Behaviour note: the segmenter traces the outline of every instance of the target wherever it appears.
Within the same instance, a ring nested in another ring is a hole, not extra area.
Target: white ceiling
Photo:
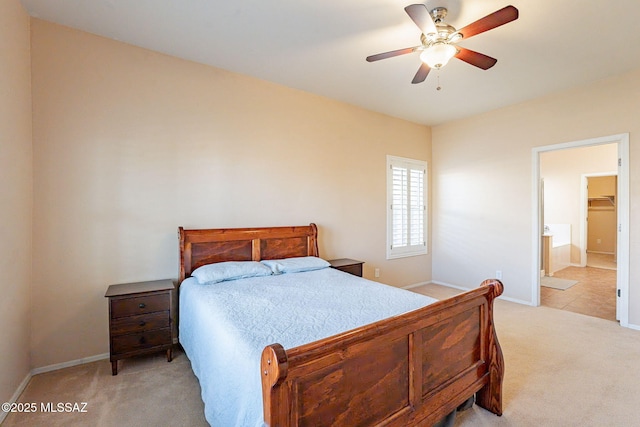
[[[424,83],[416,85],[410,83],[420,64],[417,52],[368,64],[364,59],[368,55],[419,45],[420,31],[403,10],[411,1],[386,0],[31,0],[22,0],[25,9],[32,16],[171,55],[207,64],[317,94],[418,123],[433,125],[532,99],[549,93],[595,81],[640,67],[640,32],[636,27],[640,20],[640,0],[593,1],[585,0],[427,0],[427,7],[443,6],[449,8],[448,23],[460,28],[509,4],[519,8],[518,20],[461,42],[461,46],[478,51],[498,59],[494,68],[484,71],[455,59],[438,73],[433,70]],[[437,91],[438,74],[442,89]]]

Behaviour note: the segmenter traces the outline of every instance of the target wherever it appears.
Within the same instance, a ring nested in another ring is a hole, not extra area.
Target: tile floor
[[[587,267],[569,267],[554,273],[554,277],[568,279],[578,280],[577,284],[564,291],[545,287],[540,287],[541,305],[615,321],[616,311],[616,270],[612,257],[593,257],[589,254],[591,259],[587,261]],[[590,266],[598,264],[598,268]]]

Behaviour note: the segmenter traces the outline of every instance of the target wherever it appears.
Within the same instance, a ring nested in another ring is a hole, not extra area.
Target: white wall
[[[386,261],[386,154],[431,161],[430,129],[310,94],[146,50],[38,20],[32,20],[34,163],[34,274],[32,351],[34,368],[108,352],[107,302],[103,294],[112,283],[178,277],[177,227],[198,228],[319,224],[321,257],[352,257],[365,261],[365,275],[372,278],[375,266],[381,269],[380,281],[400,286],[431,280],[431,255]]]
[[[533,226],[532,169],[532,148],[630,132],[630,224],[637,224],[640,220],[640,147],[633,142],[640,130],[637,114],[640,106],[640,70],[546,97],[433,128],[433,218],[433,280],[459,285],[475,284],[484,278],[495,275],[495,270],[502,270],[505,286],[504,296],[523,301],[531,301],[533,259],[531,230]],[[629,323],[640,326],[640,264],[631,262],[630,275],[630,300]],[[632,227],[630,231],[630,260],[637,259],[640,249],[640,231]]]
[[[8,401],[28,374],[30,366],[29,344],[30,324],[29,301],[31,281],[32,184],[31,108],[29,19],[18,0],[3,0],[0,5],[0,199],[2,226],[0,230],[0,275],[3,279],[0,301],[0,378],[0,402]],[[0,421],[6,415],[0,411]]]

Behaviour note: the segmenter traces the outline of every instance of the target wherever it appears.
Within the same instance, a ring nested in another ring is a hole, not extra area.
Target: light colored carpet
[[[476,427],[480,426],[519,427],[561,426],[565,427],[640,426],[640,415],[637,410],[637,396],[640,392],[640,332],[620,327],[617,322],[547,307],[534,307],[498,300],[495,305],[496,328],[505,359],[505,377],[503,387],[503,416],[499,417],[475,405],[470,410],[457,414],[455,427]],[[440,299],[455,295],[458,291],[433,285],[412,289]]]
[[[542,286],[560,290],[565,290],[575,285],[579,281],[575,280],[564,279],[553,277],[545,276],[540,278],[540,285]]]
[[[503,416],[499,417],[476,406],[457,416],[455,427],[500,426],[516,427],[541,426],[640,426],[640,414],[637,409],[637,397],[640,391],[640,332],[623,328],[615,322],[547,307],[531,307],[499,300],[495,303],[496,327],[505,358],[506,370],[503,391]],[[9,414],[2,426],[206,426],[198,383],[184,354],[178,352],[173,362],[167,363],[162,355],[123,362],[116,377],[110,375],[110,364],[106,360],[34,376],[21,397],[20,402],[62,402],[88,401],[88,414]],[[460,291],[436,285],[426,285],[412,290],[439,298],[451,296]]]
[[[91,426],[101,427],[154,426],[208,426],[204,417],[204,406],[200,397],[200,389],[197,379],[192,372],[189,361],[182,351],[174,351],[174,359],[168,364],[163,351],[154,356],[133,358],[120,361],[118,376],[111,376],[110,361],[105,360],[63,369],[34,376],[19,399],[20,402],[36,403],[38,408],[44,403],[87,402],[86,413],[46,413],[39,410],[34,413],[9,413],[1,427],[17,426],[42,427]]]

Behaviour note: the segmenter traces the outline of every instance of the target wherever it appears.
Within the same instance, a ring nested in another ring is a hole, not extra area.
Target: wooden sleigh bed
[[[502,415],[502,400],[503,358],[494,327],[493,302],[503,291],[502,282],[493,279],[484,281],[478,288],[409,312],[301,346],[286,349],[277,343],[267,346],[262,353],[261,363],[264,422],[270,426],[431,426],[474,396],[478,405],[498,415]],[[253,261],[305,256],[318,256],[317,229],[313,223],[308,226],[187,230],[179,227],[180,253],[179,284],[199,266],[226,261]]]

